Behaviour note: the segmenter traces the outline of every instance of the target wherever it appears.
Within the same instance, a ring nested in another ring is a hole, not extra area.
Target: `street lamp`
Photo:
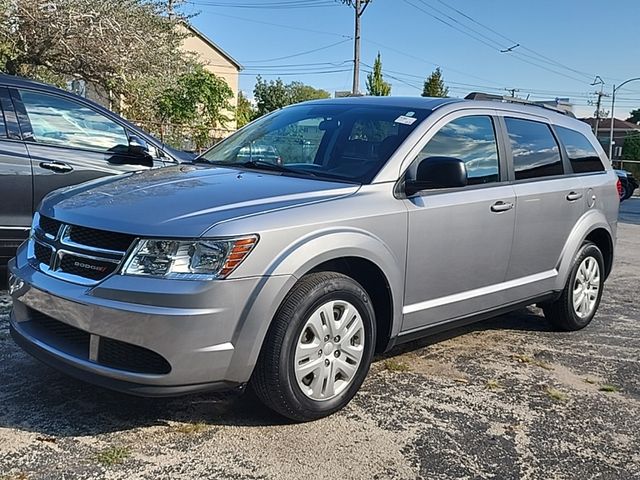
[[[616,87],[614,83],[613,88],[612,94],[611,115],[610,135],[609,152],[609,159],[613,162],[613,149],[614,127],[614,117],[615,97],[617,90],[618,90],[625,85],[630,82],[640,80],[640,77],[636,77],[627,80],[622,83]]]

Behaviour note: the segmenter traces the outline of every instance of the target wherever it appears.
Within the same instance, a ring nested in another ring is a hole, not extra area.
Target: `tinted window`
[[[55,95],[50,95],[32,91],[22,90],[20,94],[32,126],[35,141],[47,144],[107,151],[116,151],[128,147],[128,138],[123,127],[91,109],[80,104]]]
[[[562,127],[556,127],[556,131],[567,152],[574,172],[579,173],[604,171],[604,167],[596,150],[586,137],[582,134],[576,131]]]
[[[495,133],[492,119],[487,116],[469,116],[452,121],[440,129],[421,151],[418,158],[420,160],[434,156],[455,157],[465,162],[469,185],[499,181],[499,161]]]
[[[426,110],[344,103],[345,104],[327,103],[314,105],[299,105],[283,109],[260,119],[205,152],[199,159],[221,165],[236,165],[256,160],[282,165],[298,174],[319,178],[325,178],[367,183],[371,181],[403,141],[430,112]]]
[[[0,107],[0,138],[7,138],[7,132],[5,119],[3,110]]]
[[[516,180],[543,177],[563,174],[563,167],[558,145],[548,125],[543,123],[533,121],[511,118],[505,118],[512,151]]]

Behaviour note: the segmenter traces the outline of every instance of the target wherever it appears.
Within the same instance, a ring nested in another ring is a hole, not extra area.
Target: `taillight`
[[[618,194],[620,199],[622,199],[623,195],[623,189],[622,184],[620,179],[618,179],[617,182],[617,188]]]

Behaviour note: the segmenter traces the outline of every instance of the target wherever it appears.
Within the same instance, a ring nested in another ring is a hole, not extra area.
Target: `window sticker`
[[[397,123],[407,125],[411,125],[416,122],[417,118],[414,118],[410,116],[404,115],[402,115],[395,119],[394,123]],[[408,113],[412,113],[414,112],[410,112]]]

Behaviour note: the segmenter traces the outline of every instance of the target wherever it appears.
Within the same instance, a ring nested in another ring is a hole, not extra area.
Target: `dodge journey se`
[[[60,189],[46,196],[35,214],[29,237],[9,264],[9,288],[14,302],[9,324],[15,341],[36,358],[81,380],[142,396],[174,395],[203,390],[229,390],[248,385],[268,407],[294,420],[310,420],[326,416],[345,406],[360,388],[374,355],[402,342],[536,303],[556,329],[577,331],[594,318],[613,259],[618,203],[615,172],[588,126],[551,108],[491,100],[366,97],[307,102],[282,109],[255,121],[204,153],[192,164],[129,173]]]

